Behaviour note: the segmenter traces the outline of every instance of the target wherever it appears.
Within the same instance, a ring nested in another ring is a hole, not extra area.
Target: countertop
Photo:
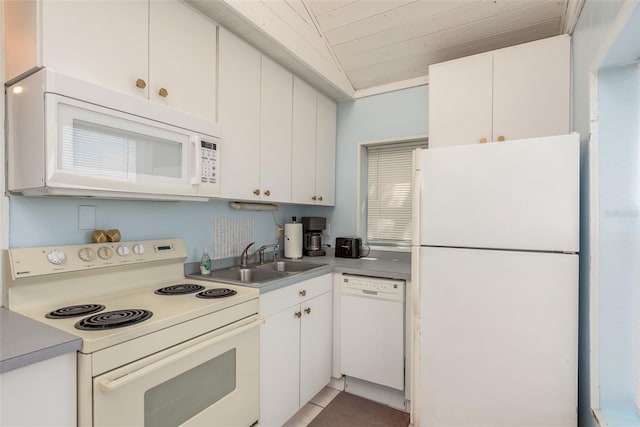
[[[334,272],[406,280],[410,280],[411,268],[409,254],[401,253],[386,253],[357,259],[343,258],[336,258],[332,255],[305,257],[300,261],[324,264],[322,267],[287,277],[259,284],[243,284],[241,285],[260,289],[261,294],[285,287],[298,282]],[[185,266],[185,272],[187,276],[199,280],[220,281],[213,279],[209,276],[204,276],[196,272],[199,267],[199,263],[193,263]]]
[[[80,338],[11,311],[4,307],[0,307],[0,374],[68,353],[78,351],[81,347],[82,343]],[[336,258],[332,255],[316,257],[304,257],[302,261],[325,264],[319,268],[260,285],[247,285],[258,288],[263,293],[284,287],[297,282],[333,272],[409,280],[411,271],[410,263],[405,253],[396,255],[387,253],[359,259]],[[188,276],[197,279],[212,280],[199,274],[188,274]],[[198,266],[198,262],[191,269]],[[187,265],[184,270],[188,272]]]
[[[71,352],[75,352],[81,348],[82,342],[80,338],[44,324],[9,310],[4,307],[0,307],[0,374]]]

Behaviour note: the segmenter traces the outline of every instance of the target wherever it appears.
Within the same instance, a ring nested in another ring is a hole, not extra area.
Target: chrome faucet
[[[274,261],[276,260],[277,256],[277,250],[279,249],[279,245],[280,244],[276,243],[274,244],[264,245],[260,247],[257,251],[257,252],[259,256],[259,264],[264,264],[264,253],[265,249],[270,248],[274,248]]]
[[[247,267],[250,256],[248,253],[249,248],[256,242],[252,242],[247,245],[243,251],[242,250],[241,257],[240,266],[243,267]]]

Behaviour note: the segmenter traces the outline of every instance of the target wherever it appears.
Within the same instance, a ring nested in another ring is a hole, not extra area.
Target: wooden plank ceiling
[[[373,88],[391,86],[400,82],[415,80],[427,81],[428,68],[431,64],[570,32],[572,23],[575,19],[583,0],[261,0],[218,0],[235,8],[248,10],[248,4],[258,2],[284,22],[294,34],[307,41],[316,54],[331,62],[347,79],[355,94],[369,91]],[[220,14],[212,14],[211,0],[186,0],[222,24]],[[322,67],[312,67],[317,73],[322,74]],[[261,26],[254,22],[253,32]],[[246,18],[253,10],[244,12]],[[299,60],[301,55],[291,55]],[[284,45],[288,41],[279,40]],[[258,44],[266,42],[258,40]]]

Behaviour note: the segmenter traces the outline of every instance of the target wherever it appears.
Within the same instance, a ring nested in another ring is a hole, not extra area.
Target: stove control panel
[[[58,273],[88,270],[99,268],[116,267],[126,265],[162,261],[184,262],[187,257],[184,241],[180,239],[167,239],[163,240],[155,240],[128,242],[104,243],[95,243],[80,245],[71,245],[25,248],[12,248],[8,250],[12,277],[16,279]]]

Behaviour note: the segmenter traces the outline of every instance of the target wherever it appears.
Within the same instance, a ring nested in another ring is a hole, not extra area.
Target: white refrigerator
[[[577,426],[579,200],[579,135],[568,135],[415,151],[414,243],[412,255],[413,306],[414,340],[412,414],[414,426],[460,427],[467,426],[507,427],[524,426]]]

